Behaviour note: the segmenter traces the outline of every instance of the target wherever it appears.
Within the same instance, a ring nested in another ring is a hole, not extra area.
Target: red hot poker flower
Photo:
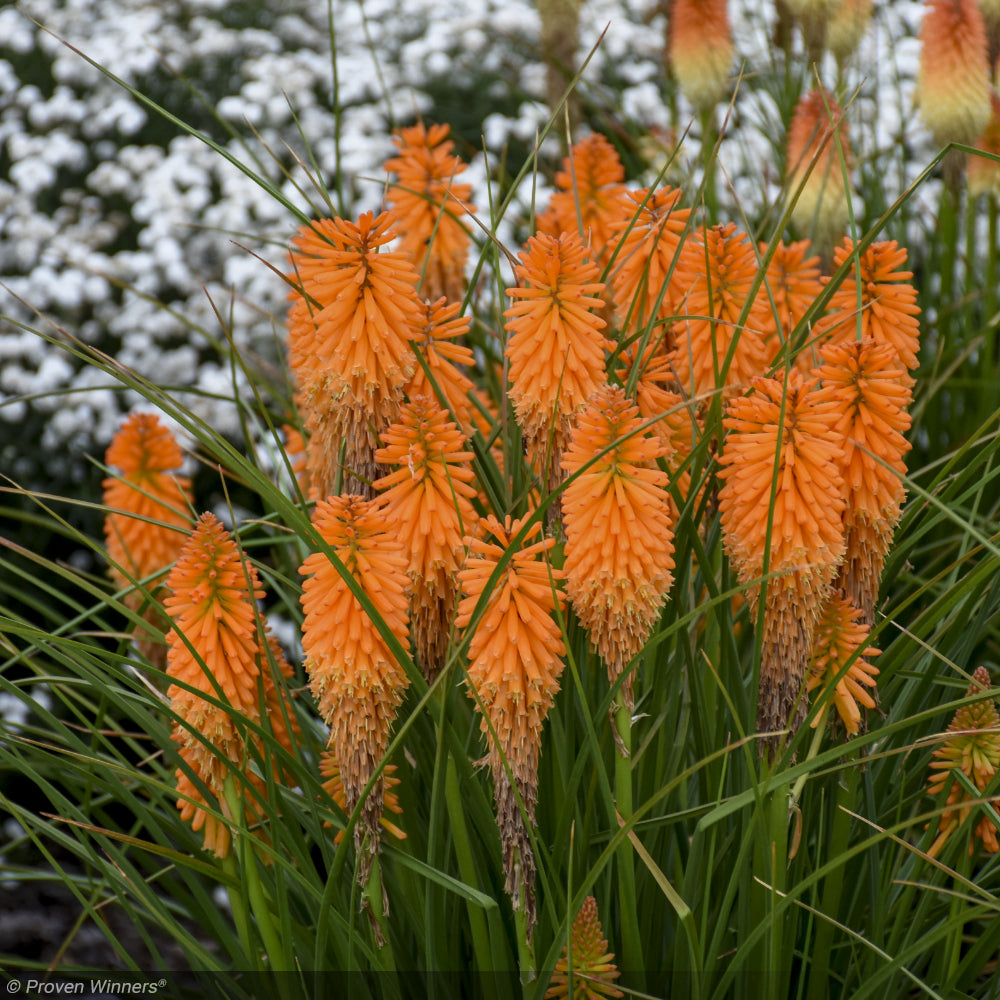
[[[553,613],[564,606],[564,598],[555,590],[564,574],[547,563],[547,552],[554,544],[553,538],[534,541],[542,527],[536,522],[513,554],[488,597],[485,613],[477,624],[469,646],[468,676],[471,693],[485,714],[481,730],[490,734],[488,758],[493,776],[508,893],[512,895],[515,908],[525,912],[529,929],[535,920],[535,862],[526,826],[534,823],[542,727],[558,688],[566,648]],[[470,550],[466,568],[459,573],[463,593],[456,625],[466,629],[494,570],[525,522],[508,518],[502,526],[493,516],[481,520],[478,535],[465,538]],[[523,801],[527,817],[522,816],[517,796]]]
[[[311,483],[322,498],[333,493],[341,441],[346,445],[346,468],[367,488],[378,473],[373,458],[378,433],[396,418],[406,382],[412,377],[415,363],[411,343],[426,314],[414,288],[420,278],[404,252],[380,250],[394,238],[387,212],[376,217],[369,211],[354,223],[342,219],[320,220],[302,228],[293,242],[291,279],[296,286],[288,316],[289,357],[308,434],[308,467]]]

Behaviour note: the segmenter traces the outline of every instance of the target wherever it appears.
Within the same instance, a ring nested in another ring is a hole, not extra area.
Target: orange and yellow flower
[[[341,442],[345,444],[345,468],[367,491],[378,472],[373,458],[378,434],[397,417],[404,387],[414,373],[415,360],[410,342],[424,323],[426,312],[415,290],[419,277],[405,252],[380,250],[394,238],[387,212],[376,217],[369,211],[355,223],[338,218],[316,221],[301,228],[291,250],[293,293],[288,318],[289,357],[308,436],[308,466],[310,481],[321,498],[334,493]]]
[[[597,1000],[623,997],[624,993],[612,984],[621,975],[614,962],[614,953],[610,951],[600,921],[595,897],[587,896],[572,924],[569,941],[556,965],[545,995],[546,1000],[555,1000],[570,996],[570,967],[573,975],[573,1000]]]
[[[437,402],[425,396],[403,406],[399,420],[382,433],[383,447],[375,455],[380,464],[394,471],[377,482],[386,516],[394,525],[396,536],[408,558],[407,570],[411,584],[409,603],[412,638],[425,676],[431,682],[443,666],[455,614],[458,592],[457,574],[465,554],[464,536],[470,532],[478,519],[471,501],[477,494],[471,467],[473,453],[466,450],[466,439]]]
[[[760,730],[772,732],[789,725],[795,730],[807,713],[802,689],[817,623],[844,553],[842,519],[844,508],[840,437],[834,429],[836,402],[818,399],[812,382],[803,382],[797,370],[771,378],[755,378],[751,395],[730,400],[723,423],[727,430],[720,474],[724,482],[719,498],[725,548],[741,583],[746,585],[752,620],[756,618],[764,574],[775,575],[766,582],[758,722]]]
[[[791,220],[802,234],[812,234],[814,241],[822,245],[831,245],[844,230],[848,221],[847,186],[852,160],[844,114],[832,94],[822,88],[816,88],[802,97],[795,108],[788,135],[786,192],[795,199]]]
[[[762,284],[751,299],[751,290],[758,272],[757,258],[750,240],[731,223],[714,226],[689,241],[685,249],[685,264],[691,278],[683,309],[685,315],[674,325],[675,347],[670,357],[680,385],[691,397],[703,397],[719,389],[726,389],[726,395],[745,389],[753,377],[764,373],[767,359],[764,332],[771,320]],[[750,305],[745,320],[740,319],[749,300]]]
[[[304,613],[302,641],[310,687],[321,715],[330,727],[329,746],[339,766],[348,811],[353,811],[387,750],[392,722],[409,682],[407,674],[325,550],[310,553],[299,570],[305,578],[301,602]],[[371,602],[388,631],[406,648],[408,641],[406,555],[391,523],[378,503],[353,495],[332,497],[317,504],[313,520],[316,531]],[[359,852],[367,836],[367,847],[359,861],[359,881],[366,883],[379,847],[384,794],[384,775],[380,775],[362,809],[361,820],[355,831],[355,844]]]
[[[976,0],[927,0],[920,32],[921,53],[918,83],[920,113],[936,144],[942,146],[952,142],[971,144],[981,135],[990,118],[990,87],[986,29],[982,13]]]
[[[966,821],[975,804],[979,818],[972,830],[969,846],[971,856],[977,838],[981,841],[985,852],[993,854],[1000,852],[1000,794],[983,801],[982,795],[992,782],[1000,765],[1000,716],[995,699],[985,698],[959,708],[948,728],[946,740],[933,752],[932,773],[928,781],[928,793],[938,799],[945,796],[946,808],[939,820],[937,837],[927,854],[935,858],[951,834]],[[992,686],[989,672],[982,665],[976,669],[966,694],[967,698],[984,695]],[[980,798],[974,799],[956,776],[959,771],[979,790]]]
[[[817,397],[832,402],[836,408],[835,429],[842,443],[840,467],[844,482],[846,504],[844,515],[846,554],[840,573],[840,583],[851,602],[860,609],[862,623],[872,625],[882,571],[904,500],[905,455],[911,446],[902,435],[910,428],[910,417],[906,411],[911,399],[911,390],[899,382],[897,359],[893,345],[866,339],[824,346],[820,352],[823,363],[814,373],[823,381]]]
[[[658,320],[668,320],[677,310],[691,279],[682,265],[680,250],[691,210],[678,207],[681,194],[679,190],[666,186],[655,190],[648,188],[626,192],[620,200],[617,219],[611,224],[612,235],[616,238],[612,282],[615,306],[623,331],[629,334],[649,328]],[[673,345],[665,339],[668,348]]]
[[[494,587],[486,594],[489,579],[527,521],[506,519],[503,525],[493,516],[481,519],[477,533],[465,538],[470,550],[465,569],[458,574],[463,589],[456,626],[469,629],[477,604],[485,595],[485,611],[477,622],[469,646],[468,691],[484,715],[481,726],[488,739],[488,760],[492,771],[508,892],[516,909],[524,911],[529,929],[535,920],[535,863],[527,828],[534,823],[538,780],[537,772],[543,724],[558,690],[565,649],[561,631],[552,614],[564,607],[564,598],[557,588],[564,574],[548,562],[547,555],[555,540],[537,538],[542,526],[536,521],[517,545]],[[526,815],[522,815],[517,798],[523,802]]]
[[[514,302],[505,312],[507,330],[511,335],[505,352],[509,360],[510,396],[531,457],[543,469],[549,490],[561,482],[559,460],[576,416],[596,389],[606,381],[604,352],[614,346],[600,333],[607,324],[595,311],[603,307],[604,284],[598,280],[599,273],[578,235],[565,233],[556,238],[541,233],[529,239],[515,271],[521,284],[505,292]]]
[[[838,63],[842,65],[848,61],[858,47],[868,28],[873,12],[873,0],[838,0],[838,4],[826,24],[825,45],[834,56]]]
[[[400,234],[399,249],[409,255],[422,275],[421,295],[433,301],[443,296],[452,301],[462,300],[465,284],[465,269],[471,238],[463,216],[475,212],[475,206],[470,202],[471,184],[455,183],[455,177],[466,169],[465,163],[452,153],[454,144],[448,137],[449,125],[417,125],[399,129],[393,137],[399,153],[384,164],[386,172],[396,172],[398,180],[389,185],[386,195],[393,226]]]
[[[567,594],[580,621],[607,666],[612,685],[646,643],[672,584],[674,568],[672,518],[667,475],[655,465],[666,450],[658,440],[640,432],[643,422],[638,409],[620,388],[606,387],[596,393],[580,416],[563,459],[563,470],[572,477],[562,496]],[[630,673],[622,685],[623,702],[631,709],[633,702],[633,678]]]
[[[727,96],[727,85],[734,54],[732,37],[726,0],[672,0],[668,16],[668,34],[667,59],[683,94],[697,111],[708,111]]]
[[[626,189],[623,182],[625,171],[617,152],[609,140],[599,133],[593,133],[574,144],[560,171],[555,176],[556,190],[551,197],[547,209],[537,220],[538,231],[556,237],[565,232],[579,234],[599,266],[605,262],[611,235],[611,223],[619,213],[621,196]]]
[[[840,343],[872,337],[877,344],[890,343],[898,357],[897,366],[900,380],[912,385],[912,379],[907,373],[917,367],[917,353],[919,349],[919,316],[921,311],[916,302],[916,291],[912,284],[913,272],[901,270],[907,259],[907,251],[894,240],[871,243],[863,252],[831,297],[827,314],[818,320],[814,329],[818,343]],[[853,253],[854,243],[846,237],[841,245],[834,250],[834,267],[839,268]]]
[[[1000,162],[977,155],[970,155],[967,165],[967,172],[969,196],[973,198],[983,194],[991,195],[1000,201]],[[995,91],[991,95],[991,117],[983,132],[975,144],[976,148],[994,156],[1000,156],[1000,97]]]
[[[882,651],[868,644],[870,628],[859,620],[862,611],[855,607],[838,591],[834,591],[826,601],[815,631],[806,690],[816,692],[823,705],[812,721],[814,729],[825,723],[832,703],[848,735],[854,735],[863,730],[864,726],[859,704],[869,709],[876,708],[876,677],[880,671],[869,662]]]

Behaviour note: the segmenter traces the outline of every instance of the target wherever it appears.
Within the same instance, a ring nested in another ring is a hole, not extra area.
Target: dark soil
[[[99,912],[104,922],[103,928],[90,918],[80,921],[83,909],[71,892],[60,884],[47,881],[21,881],[0,887],[0,968],[13,972],[21,962],[23,967],[116,971],[130,968],[121,959],[120,952],[124,951],[141,970],[151,972],[185,972],[190,968],[180,947],[168,936],[157,933],[155,928],[146,929],[146,934],[160,953],[155,956],[143,935],[123,909],[112,905],[102,907]],[[116,939],[121,947],[116,951],[108,937]]]

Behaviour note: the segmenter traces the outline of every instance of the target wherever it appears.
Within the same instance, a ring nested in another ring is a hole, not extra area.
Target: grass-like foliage
[[[326,178],[309,157],[287,169],[299,192],[203,136],[284,208],[288,313],[273,319],[285,362],[278,372],[242,350],[220,305],[217,363],[231,374],[242,437],[221,433],[173,393],[44,315],[19,327],[143,402],[102,456],[103,495],[56,495],[5,478],[10,513],[0,540],[0,696],[13,711],[0,732],[0,802],[8,813],[2,877],[62,884],[78,902],[81,925],[121,910],[165,968],[165,941],[227,995],[263,996],[271,974],[350,973],[360,995],[789,997],[1000,997],[1000,714],[1000,436],[996,152],[952,131],[909,187],[889,190],[896,150],[868,144],[842,80],[851,47],[806,2],[786,3],[770,62],[733,77],[724,5],[673,3],[670,42],[677,137],[616,133],[580,75],[562,80],[562,98],[524,164],[493,164],[501,183],[474,192],[443,122],[399,129],[395,157],[370,169],[385,185],[383,212],[355,212],[343,200],[354,178]],[[747,105],[766,100],[788,130],[758,169],[786,178],[779,203],[745,213],[718,151]],[[19,542],[19,529],[43,530],[108,567],[96,574]],[[922,108],[933,130],[935,87],[975,103],[978,91],[928,58]],[[939,200],[937,229],[912,223],[929,197]],[[549,185],[550,143],[562,139],[566,155]],[[44,971],[36,962],[7,953],[4,969]],[[108,931],[122,969],[138,962]],[[863,27],[867,5],[842,0]],[[695,148],[696,173],[676,176]],[[517,199],[537,183],[546,199]]]

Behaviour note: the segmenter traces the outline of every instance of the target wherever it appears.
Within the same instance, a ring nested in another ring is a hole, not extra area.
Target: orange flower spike
[[[816,629],[807,682],[807,691],[818,690],[818,696],[825,703],[812,722],[813,729],[825,722],[832,701],[849,737],[862,731],[863,723],[859,704],[872,710],[877,706],[874,696],[879,670],[868,661],[882,652],[874,646],[867,646],[870,628],[858,620],[862,613],[838,592],[834,592],[827,600]],[[843,671],[845,664],[860,650],[859,655],[839,680],[834,681]]]
[[[481,727],[484,733],[496,732],[497,745],[488,735],[490,767],[493,775],[508,894],[512,895],[515,908],[525,912],[529,929],[535,918],[535,864],[528,834],[504,761],[509,765],[517,790],[526,809],[528,823],[533,825],[537,794],[537,770],[543,724],[557,692],[566,648],[553,614],[564,607],[564,597],[555,590],[564,573],[548,564],[546,555],[555,543],[553,538],[536,540],[542,526],[535,522],[507,564],[507,568],[487,598],[487,605],[470,642],[468,674],[471,696],[477,699],[485,715]],[[492,516],[480,520],[478,535],[465,538],[470,550],[465,569],[458,574],[463,588],[455,626],[465,629],[470,625],[473,612],[497,564],[525,522],[508,517],[503,526]]]
[[[874,608],[878,595],[880,577],[904,499],[905,454],[911,447],[903,436],[911,422],[906,410],[911,400],[910,387],[899,384],[896,354],[891,344],[877,344],[870,337],[860,342],[854,341],[825,346],[820,351],[824,364],[814,372],[824,383],[817,395],[836,404],[838,416],[834,425],[844,445],[841,461],[847,504],[844,516],[847,552],[840,574],[841,584],[851,601],[861,610],[862,622],[870,626],[874,621]]]
[[[304,613],[302,640],[310,688],[331,731],[329,745],[339,763],[348,807],[353,810],[388,746],[390,726],[410,680],[361,605],[324,551],[308,555],[299,571],[305,578],[301,600]],[[375,501],[367,501],[359,496],[335,496],[316,505],[313,526],[367,595],[382,620],[405,649],[407,643],[407,557],[388,517]],[[380,842],[380,819],[383,807],[383,781],[379,779],[364,806],[354,840],[359,850],[366,833],[370,844],[360,866],[359,881],[365,883]]]
[[[458,366],[472,367],[476,362],[471,349],[456,341],[470,331],[471,317],[458,315],[460,303],[449,303],[443,297],[434,302],[424,301],[425,319],[414,338],[414,346],[422,355],[448,405],[463,428],[471,432],[474,426],[474,405],[469,398],[470,391],[474,391],[473,383]],[[413,376],[404,389],[411,400],[423,395],[435,397],[435,391],[419,361],[415,366]]]
[[[168,567],[182,550],[190,525],[186,512],[192,501],[190,480],[177,474],[183,463],[183,455],[172,433],[152,413],[134,413],[125,421],[113,439],[105,455],[106,464],[119,470],[121,477],[108,477],[103,481],[104,503],[108,508],[104,528],[111,570],[116,586],[123,588],[133,583],[125,574],[141,579]],[[136,606],[141,602],[141,596],[133,594],[127,599]]]
[[[611,684],[646,643],[672,584],[673,556],[672,516],[666,474],[656,467],[655,460],[667,451],[656,438],[636,432],[643,424],[639,411],[620,388],[606,387],[597,392],[581,415],[562,463],[567,476],[580,472],[567,486],[562,497],[567,591],[577,615],[607,666]],[[634,702],[632,676],[621,687],[625,703],[631,710]]]
[[[817,340],[838,343],[872,337],[878,344],[889,343],[896,350],[899,378],[912,386],[912,378],[906,373],[915,369],[918,364],[920,308],[916,305],[916,290],[912,284],[913,273],[901,270],[907,259],[907,253],[895,240],[871,243],[860,256],[860,314],[858,310],[858,269],[855,265],[831,297],[826,315],[820,318],[814,329]],[[843,244],[834,250],[834,267],[838,268],[853,254],[853,242],[845,237]]]
[[[735,393],[746,387],[752,377],[763,374],[767,360],[764,333],[771,320],[763,286],[758,289],[743,326],[739,321],[758,271],[757,257],[748,238],[733,223],[713,227],[687,244],[684,255],[686,267],[693,277],[684,304],[685,317],[675,325],[676,345],[670,357],[680,383],[691,396],[701,397],[719,388]],[[731,351],[728,368],[722,372]]]
[[[819,255],[808,255],[812,245],[807,239],[786,244],[780,241],[767,266],[765,296],[770,292],[768,301],[769,315],[766,327],[769,361],[779,360],[779,355],[794,330],[823,288]],[[795,360],[799,365],[807,364],[813,355],[809,348]],[[759,248],[762,256],[767,252],[767,244],[760,244]]]
[[[466,169],[466,164],[451,152],[455,144],[448,138],[449,126],[417,124],[397,131],[392,140],[400,152],[384,164],[385,171],[397,173],[398,182],[389,186],[385,200],[390,205],[393,223],[400,233],[399,248],[410,256],[423,277],[421,294],[434,301],[443,295],[456,302],[462,298],[465,284],[465,267],[471,238],[462,216],[475,212],[475,206],[469,202],[472,189],[470,184],[455,183],[454,178]]]
[[[758,720],[762,732],[800,725],[806,713],[802,692],[814,631],[845,550],[841,524],[844,509],[840,438],[833,427],[837,403],[817,398],[813,382],[805,383],[794,369],[785,381],[783,377],[753,379],[754,393],[730,400],[723,423],[728,431],[719,476],[725,481],[719,495],[724,545],[741,583],[746,585],[752,620],[756,615],[766,555],[768,574],[778,574],[767,582]],[[776,474],[769,549],[768,528],[770,500]]]
[[[283,690],[275,682],[262,642],[255,602],[264,597],[255,568],[243,559],[234,539],[213,514],[205,512],[199,520],[166,582],[173,594],[163,603],[174,623],[168,637],[167,674],[174,680],[195,689],[190,691],[174,682],[167,690],[172,709],[187,725],[175,724],[173,738],[180,746],[181,755],[219,800],[223,814],[229,810],[222,793],[229,769],[222,756],[242,770],[247,762],[248,746],[234,723],[234,712],[257,722],[266,717],[278,742],[290,753],[297,724]],[[205,828],[205,847],[224,857],[231,841],[227,826],[198,806],[205,801],[188,775],[178,769],[178,793],[194,800],[177,799],[183,820],[192,820],[195,831]],[[276,642],[265,629],[264,634],[278,673],[287,678],[292,671]],[[247,824],[256,826],[262,819],[251,797],[243,797]],[[245,771],[246,780],[263,789],[261,776]],[[227,701],[231,708],[218,708],[207,699]],[[263,756],[259,739],[254,737],[259,755]],[[283,777],[275,763],[275,778]],[[192,730],[210,742],[211,749]]]
[[[608,245],[611,240],[611,225],[618,215],[621,195],[625,192],[624,167],[615,148],[607,138],[599,133],[593,133],[574,144],[560,171],[555,174],[556,191],[552,195],[546,212],[538,218],[538,231],[556,237],[565,232],[580,234],[585,244],[590,247],[596,263],[605,263]]]
[[[936,144],[942,147],[950,142],[972,144],[982,133],[990,118],[990,87],[986,29],[982,13],[976,0],[927,0],[920,31],[921,53],[918,83],[920,113]]]
[[[646,329],[654,320],[670,318],[676,311],[692,278],[684,269],[680,256],[681,243],[691,210],[678,208],[681,192],[668,186],[655,190],[627,191],[620,200],[617,220],[612,225],[612,235],[619,238],[612,273],[614,300],[624,332],[631,333]]]
[[[541,233],[529,239],[515,271],[522,285],[505,290],[514,303],[505,312],[507,330],[511,335],[505,352],[509,360],[510,397],[531,454],[536,461],[544,457],[552,434],[553,455],[549,471],[549,489],[559,484],[558,463],[575,416],[598,387],[605,382],[605,352],[613,346],[600,332],[607,324],[593,310],[602,308],[604,285],[579,236],[566,233],[554,238]]]
[[[958,709],[947,730],[948,736],[934,751],[927,793],[937,799],[947,794],[946,805],[951,808],[942,813],[939,822],[939,834],[928,853],[932,857],[936,857],[951,833],[963,823],[973,806],[973,799],[954,775],[960,770],[982,794],[988,788],[1000,766],[1000,715],[994,698],[985,698]],[[1000,830],[1000,796],[979,807],[982,814],[973,831],[968,848],[971,856],[976,838],[980,839],[987,854],[1000,852],[998,837]],[[965,697],[981,695],[993,687],[986,667],[979,666],[975,671]]]
[[[816,243],[829,245],[842,233],[848,223],[847,182],[844,169],[851,171],[852,158],[844,113],[832,95],[827,90],[816,88],[802,97],[795,108],[788,134],[786,192],[797,199],[792,210],[792,222],[803,233],[813,233]]]
[[[664,457],[672,474],[676,473],[690,454],[702,431],[694,406],[685,402],[682,396],[675,390],[679,388],[669,357],[654,344],[649,344],[643,352],[635,390],[635,401],[644,422],[655,418],[659,418],[652,428],[666,448]],[[622,384],[627,384],[635,364],[635,348],[631,348],[622,354],[629,367],[620,368],[617,373]],[[690,485],[690,472],[685,470],[676,481],[682,496],[687,497]]]
[[[614,962],[614,953],[609,951],[600,921],[595,898],[589,895],[584,901],[572,925],[569,946],[564,946],[562,956],[558,959],[545,996],[546,1000],[569,997],[569,971],[571,961],[574,981],[573,1000],[600,1000],[604,998],[619,998],[624,996],[623,992],[614,986],[612,982],[621,975]]]
[[[474,453],[465,450],[466,439],[436,402],[423,396],[402,408],[399,421],[382,434],[383,447],[375,455],[380,464],[395,471],[375,484],[382,492],[386,518],[393,522],[397,536],[409,558],[411,633],[425,677],[431,682],[443,665],[457,600],[457,573],[465,553],[464,537],[478,520],[471,501],[477,494],[470,466]]]
[[[727,85],[734,54],[733,43],[726,0],[672,0],[668,16],[668,61],[684,95],[697,111],[708,111],[727,96]]]
[[[252,718],[260,718],[257,681],[260,674],[256,602],[264,597],[255,567],[243,559],[233,538],[213,513],[203,513],[166,582],[172,593],[163,603],[175,626],[169,635],[168,675],[218,699],[217,687],[235,709]],[[207,735],[205,723],[225,714],[191,693],[173,685],[168,691],[173,707]]]
[[[372,454],[377,446],[377,434],[396,418],[405,385],[413,375],[415,363],[411,341],[424,322],[426,311],[415,290],[419,277],[405,252],[380,250],[394,238],[387,212],[376,217],[369,211],[355,223],[339,219],[317,221],[301,228],[291,247],[292,281],[302,289],[293,293],[288,318],[289,356],[309,434],[308,465],[310,479],[321,498],[333,493],[340,442],[346,441],[346,467],[362,482],[370,482],[377,474]]]

